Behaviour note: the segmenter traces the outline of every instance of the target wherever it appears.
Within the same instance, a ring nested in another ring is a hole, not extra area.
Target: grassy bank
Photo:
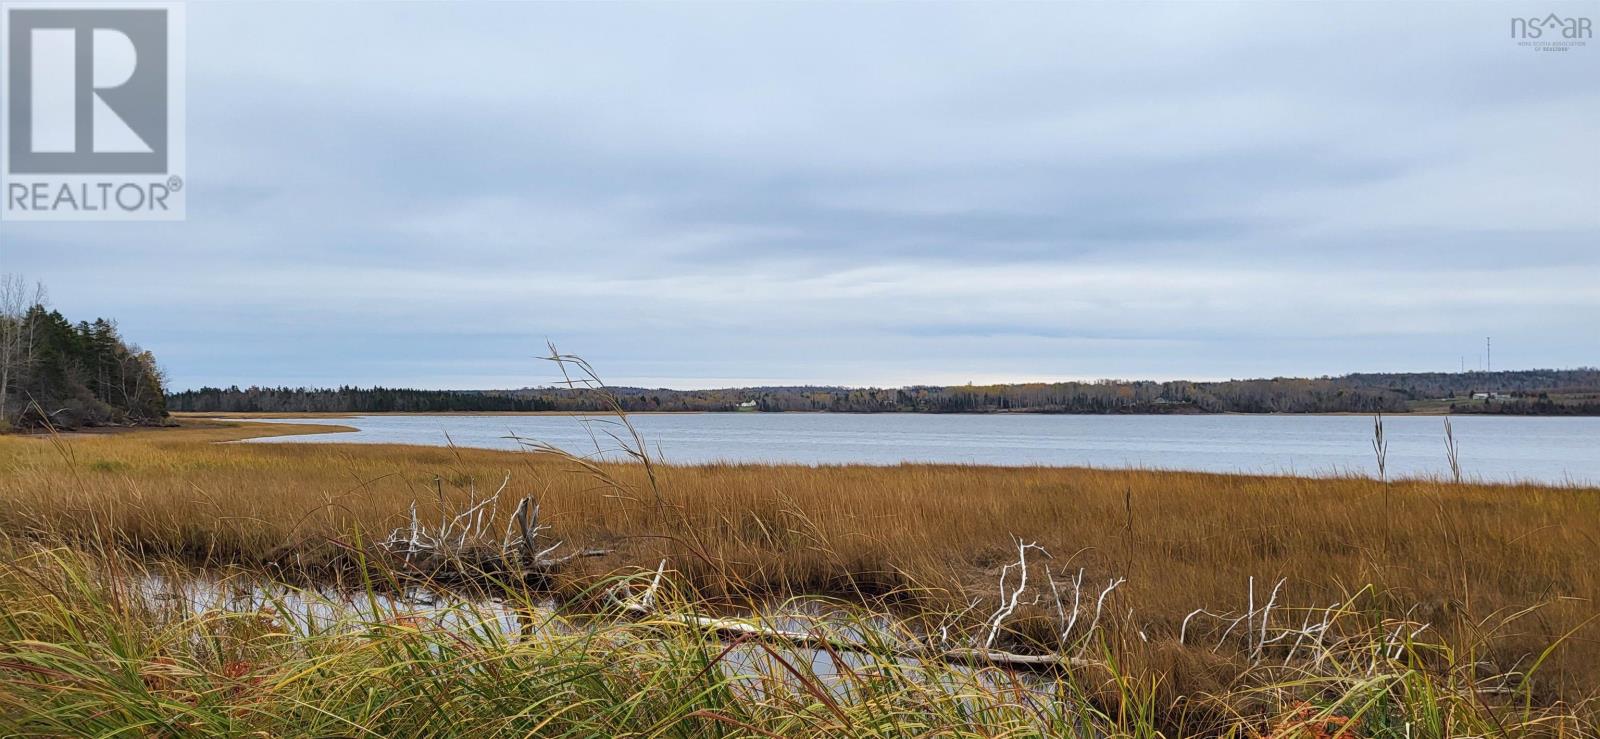
[[[553,537],[571,546],[612,548],[609,556],[581,560],[550,585],[579,604],[605,578],[669,562],[672,580],[698,603],[746,604],[771,593],[822,593],[902,615],[937,614],[974,629],[999,605],[1001,569],[1016,558],[1015,536],[1050,552],[1034,554],[1033,587],[1006,621],[1002,643],[1050,649],[1059,624],[1044,583],[1063,584],[1080,575],[1089,601],[1118,577],[1127,581],[1107,594],[1091,650],[1116,669],[1086,677],[1102,711],[1123,704],[1103,694],[1134,689],[1140,709],[1185,716],[1184,706],[1208,705],[1208,721],[1246,705],[1257,730],[1325,686],[1258,694],[1262,682],[1294,679],[1261,675],[1264,650],[1227,624],[1260,606],[1281,577],[1278,619],[1292,627],[1336,602],[1351,633],[1379,639],[1400,624],[1426,625],[1417,655],[1404,645],[1371,649],[1370,674],[1348,676],[1333,693],[1347,693],[1390,668],[1433,685],[1466,685],[1473,710],[1520,725],[1516,706],[1593,716],[1584,700],[1600,692],[1600,632],[1593,620],[1600,586],[1594,553],[1600,541],[1600,492],[1595,489],[1224,475],[1173,472],[909,465],[895,467],[727,465],[654,468],[655,485],[640,465],[585,466],[547,455],[462,449],[385,446],[212,444],[257,432],[212,422],[173,430],[63,439],[0,437],[0,526],[16,547],[64,545],[198,565],[283,566],[308,572],[335,561],[354,542],[402,526],[414,502],[423,520],[497,487],[537,497]],[[317,660],[317,644],[301,644],[283,655],[285,675]],[[202,628],[144,619],[155,630]],[[759,733],[705,719],[733,734]],[[27,591],[15,577],[4,587]],[[546,648],[507,644],[510,651]],[[299,432],[272,424],[271,433]]]
[[[1589,736],[1596,727],[1589,718],[1491,691],[1472,678],[1471,664],[1433,640],[1388,641],[1381,630],[1345,625],[1350,613],[1332,622],[1334,638],[1309,649],[1292,667],[1259,660],[1225,691],[1170,701],[1160,677],[1116,661],[1135,648],[1108,632],[1087,646],[1098,659],[1067,674],[1031,675],[991,666],[908,661],[897,654],[894,622],[850,604],[837,604],[806,628],[818,635],[867,634],[858,653],[799,649],[765,639],[717,640],[684,624],[697,602],[662,589],[655,617],[627,618],[613,612],[552,612],[535,593],[511,589],[496,607],[465,602],[421,606],[389,600],[373,585],[336,599],[292,589],[256,592],[257,582],[241,573],[210,582],[211,600],[178,594],[180,565],[160,566],[113,552],[52,549],[0,538],[0,733],[22,736],[386,736],[908,737],[923,736],[1094,737],[1214,736],[1325,739],[1332,737]],[[636,594],[648,578],[606,583]],[[514,613],[519,629],[506,629],[506,613]]]

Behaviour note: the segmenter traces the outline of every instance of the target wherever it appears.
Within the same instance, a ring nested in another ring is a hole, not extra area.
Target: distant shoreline
[[[1089,412],[1018,410],[936,412],[932,411],[830,411],[826,410],[742,411],[683,410],[679,411],[627,411],[627,416],[685,415],[880,415],[957,416],[1198,416],[1285,417],[1327,416],[1338,417],[1353,416],[1370,417],[1376,413],[1348,411],[1326,412],[1253,412],[1223,411],[1147,412],[1143,411]],[[372,416],[386,416],[535,417],[539,416],[586,417],[615,415],[610,411],[595,410],[591,411],[307,411],[303,412],[271,411],[247,412],[177,411],[170,414],[175,419],[294,419],[298,418],[349,419]],[[1539,414],[1451,412],[1446,408],[1428,408],[1403,411],[1383,411],[1383,416],[1472,417],[1564,418],[1591,417],[1595,414]]]
[[[1312,378],[1278,378],[1205,382],[1105,381],[867,388],[836,386],[768,386],[691,390],[618,386],[568,388],[554,387],[493,390],[430,390],[384,387],[208,387],[167,394],[166,410],[202,413],[295,412],[305,408],[337,413],[377,412],[471,414],[603,414],[619,408],[631,413],[735,412],[796,413],[1020,413],[1090,415],[1284,414],[1288,415],[1449,414],[1600,416],[1600,368],[1506,370],[1493,373],[1374,373]]]

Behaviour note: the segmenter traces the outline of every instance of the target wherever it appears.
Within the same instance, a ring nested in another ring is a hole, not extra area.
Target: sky
[[[0,270],[47,283],[52,305],[73,319],[113,316],[126,337],[157,354],[173,388],[260,384],[497,388],[542,385],[557,379],[544,344],[586,357],[609,383],[684,388],[796,384],[893,385],[1112,378],[1191,379],[1476,369],[1491,335],[1495,368],[1600,366],[1600,39],[1559,54],[1521,48],[1509,37],[1510,16],[1557,11],[1600,19],[1600,3],[1351,3],[1127,4],[389,4],[191,3],[187,15],[187,220],[179,223],[0,223]]]

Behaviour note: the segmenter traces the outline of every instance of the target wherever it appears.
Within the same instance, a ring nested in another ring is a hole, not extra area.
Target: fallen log
[[[664,573],[664,560],[649,587],[637,598],[622,598],[615,589],[609,593],[610,603],[626,614],[664,625],[668,624],[692,628],[725,640],[758,639],[803,649],[875,655],[884,654],[883,646],[807,631],[775,628],[752,620],[660,612],[654,604]],[[1072,669],[1103,668],[1106,663],[1060,654],[1020,654],[987,647],[958,647],[911,640],[890,646],[889,652],[894,658],[944,662],[978,667],[993,666],[1015,669],[1068,671]]]

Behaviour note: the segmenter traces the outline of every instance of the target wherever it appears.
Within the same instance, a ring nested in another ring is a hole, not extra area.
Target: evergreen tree
[[[72,324],[64,315],[36,301],[24,310],[0,311],[0,328],[8,346],[2,357],[5,382],[0,387],[0,427],[23,428],[49,426],[60,428],[107,424],[151,424],[163,422],[167,416],[163,378],[153,354],[123,341],[114,322],[104,318]]]

